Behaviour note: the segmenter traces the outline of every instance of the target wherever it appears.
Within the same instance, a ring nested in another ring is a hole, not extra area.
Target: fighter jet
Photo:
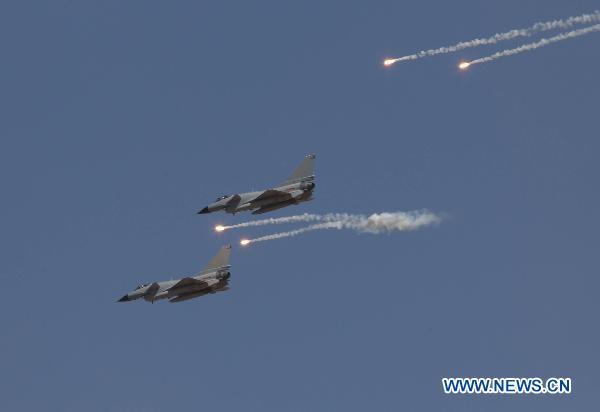
[[[122,297],[118,302],[123,302],[132,301],[141,298],[152,303],[157,300],[166,299],[173,303],[179,302],[206,295],[228,290],[228,281],[230,277],[230,270],[229,260],[231,249],[231,245],[225,245],[201,272],[195,275],[176,280],[157,282],[139,285],[135,290]]]
[[[241,211],[254,210],[251,214],[260,214],[303,202],[311,200],[315,186],[314,166],[315,154],[309,154],[305,158],[295,170],[289,178],[284,181],[281,185],[267,190],[242,193],[222,196],[216,199],[215,202],[201,209],[197,214],[204,214],[222,210],[228,213],[234,214]]]

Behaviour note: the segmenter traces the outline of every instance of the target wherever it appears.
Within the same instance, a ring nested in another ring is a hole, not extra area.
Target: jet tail
[[[296,183],[301,181],[312,180],[314,179],[314,163],[316,155],[314,154],[308,154],[290,176],[284,181],[282,185],[286,185]]]
[[[224,245],[220,250],[211,260],[207,265],[202,271],[201,273],[204,273],[220,269],[224,269],[229,267],[229,260],[231,252],[231,245]]]

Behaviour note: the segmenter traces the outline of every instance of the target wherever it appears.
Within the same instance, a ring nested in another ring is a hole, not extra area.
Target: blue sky
[[[596,1],[523,1],[296,2],[86,1],[34,2],[6,1],[0,7],[0,85],[1,273],[4,293],[0,305],[0,406],[10,411],[155,411],[201,407],[212,411],[515,410],[583,410],[596,403],[599,335],[597,329],[599,173],[597,127],[600,61],[598,33],[458,72],[457,61],[491,54],[497,47],[475,49],[382,69],[381,59],[526,26],[537,21],[588,13],[599,7]],[[216,223],[237,223],[252,215],[194,214],[220,194],[259,188],[281,182],[308,151],[318,153],[316,201],[272,213],[275,217],[300,212],[368,213],[426,208],[449,216],[440,226],[416,232],[375,236],[342,231],[319,232],[239,249],[239,237],[267,234],[274,228],[256,228],[215,235],[211,229]],[[175,278],[199,271],[222,244],[233,242],[231,291],[179,304],[115,304],[115,300],[141,282]],[[449,376],[572,376],[574,394],[562,396],[445,396],[440,378]]]

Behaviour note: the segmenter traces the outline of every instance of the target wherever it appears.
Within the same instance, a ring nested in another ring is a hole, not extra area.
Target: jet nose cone
[[[196,213],[199,214],[205,214],[210,213],[208,207],[206,207],[204,208],[198,212]]]
[[[130,301],[129,297],[127,296],[129,295],[124,295],[123,297],[118,300],[118,302],[123,302]]]

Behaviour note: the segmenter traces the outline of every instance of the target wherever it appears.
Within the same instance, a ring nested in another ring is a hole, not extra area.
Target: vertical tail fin
[[[308,154],[290,176],[290,177],[283,182],[283,186],[284,185],[290,184],[306,180],[310,180],[314,179],[314,163],[316,155],[314,154]]]
[[[224,245],[220,250],[211,260],[207,265],[202,271],[201,273],[207,272],[221,268],[229,267],[229,260],[231,252],[231,245]]]

